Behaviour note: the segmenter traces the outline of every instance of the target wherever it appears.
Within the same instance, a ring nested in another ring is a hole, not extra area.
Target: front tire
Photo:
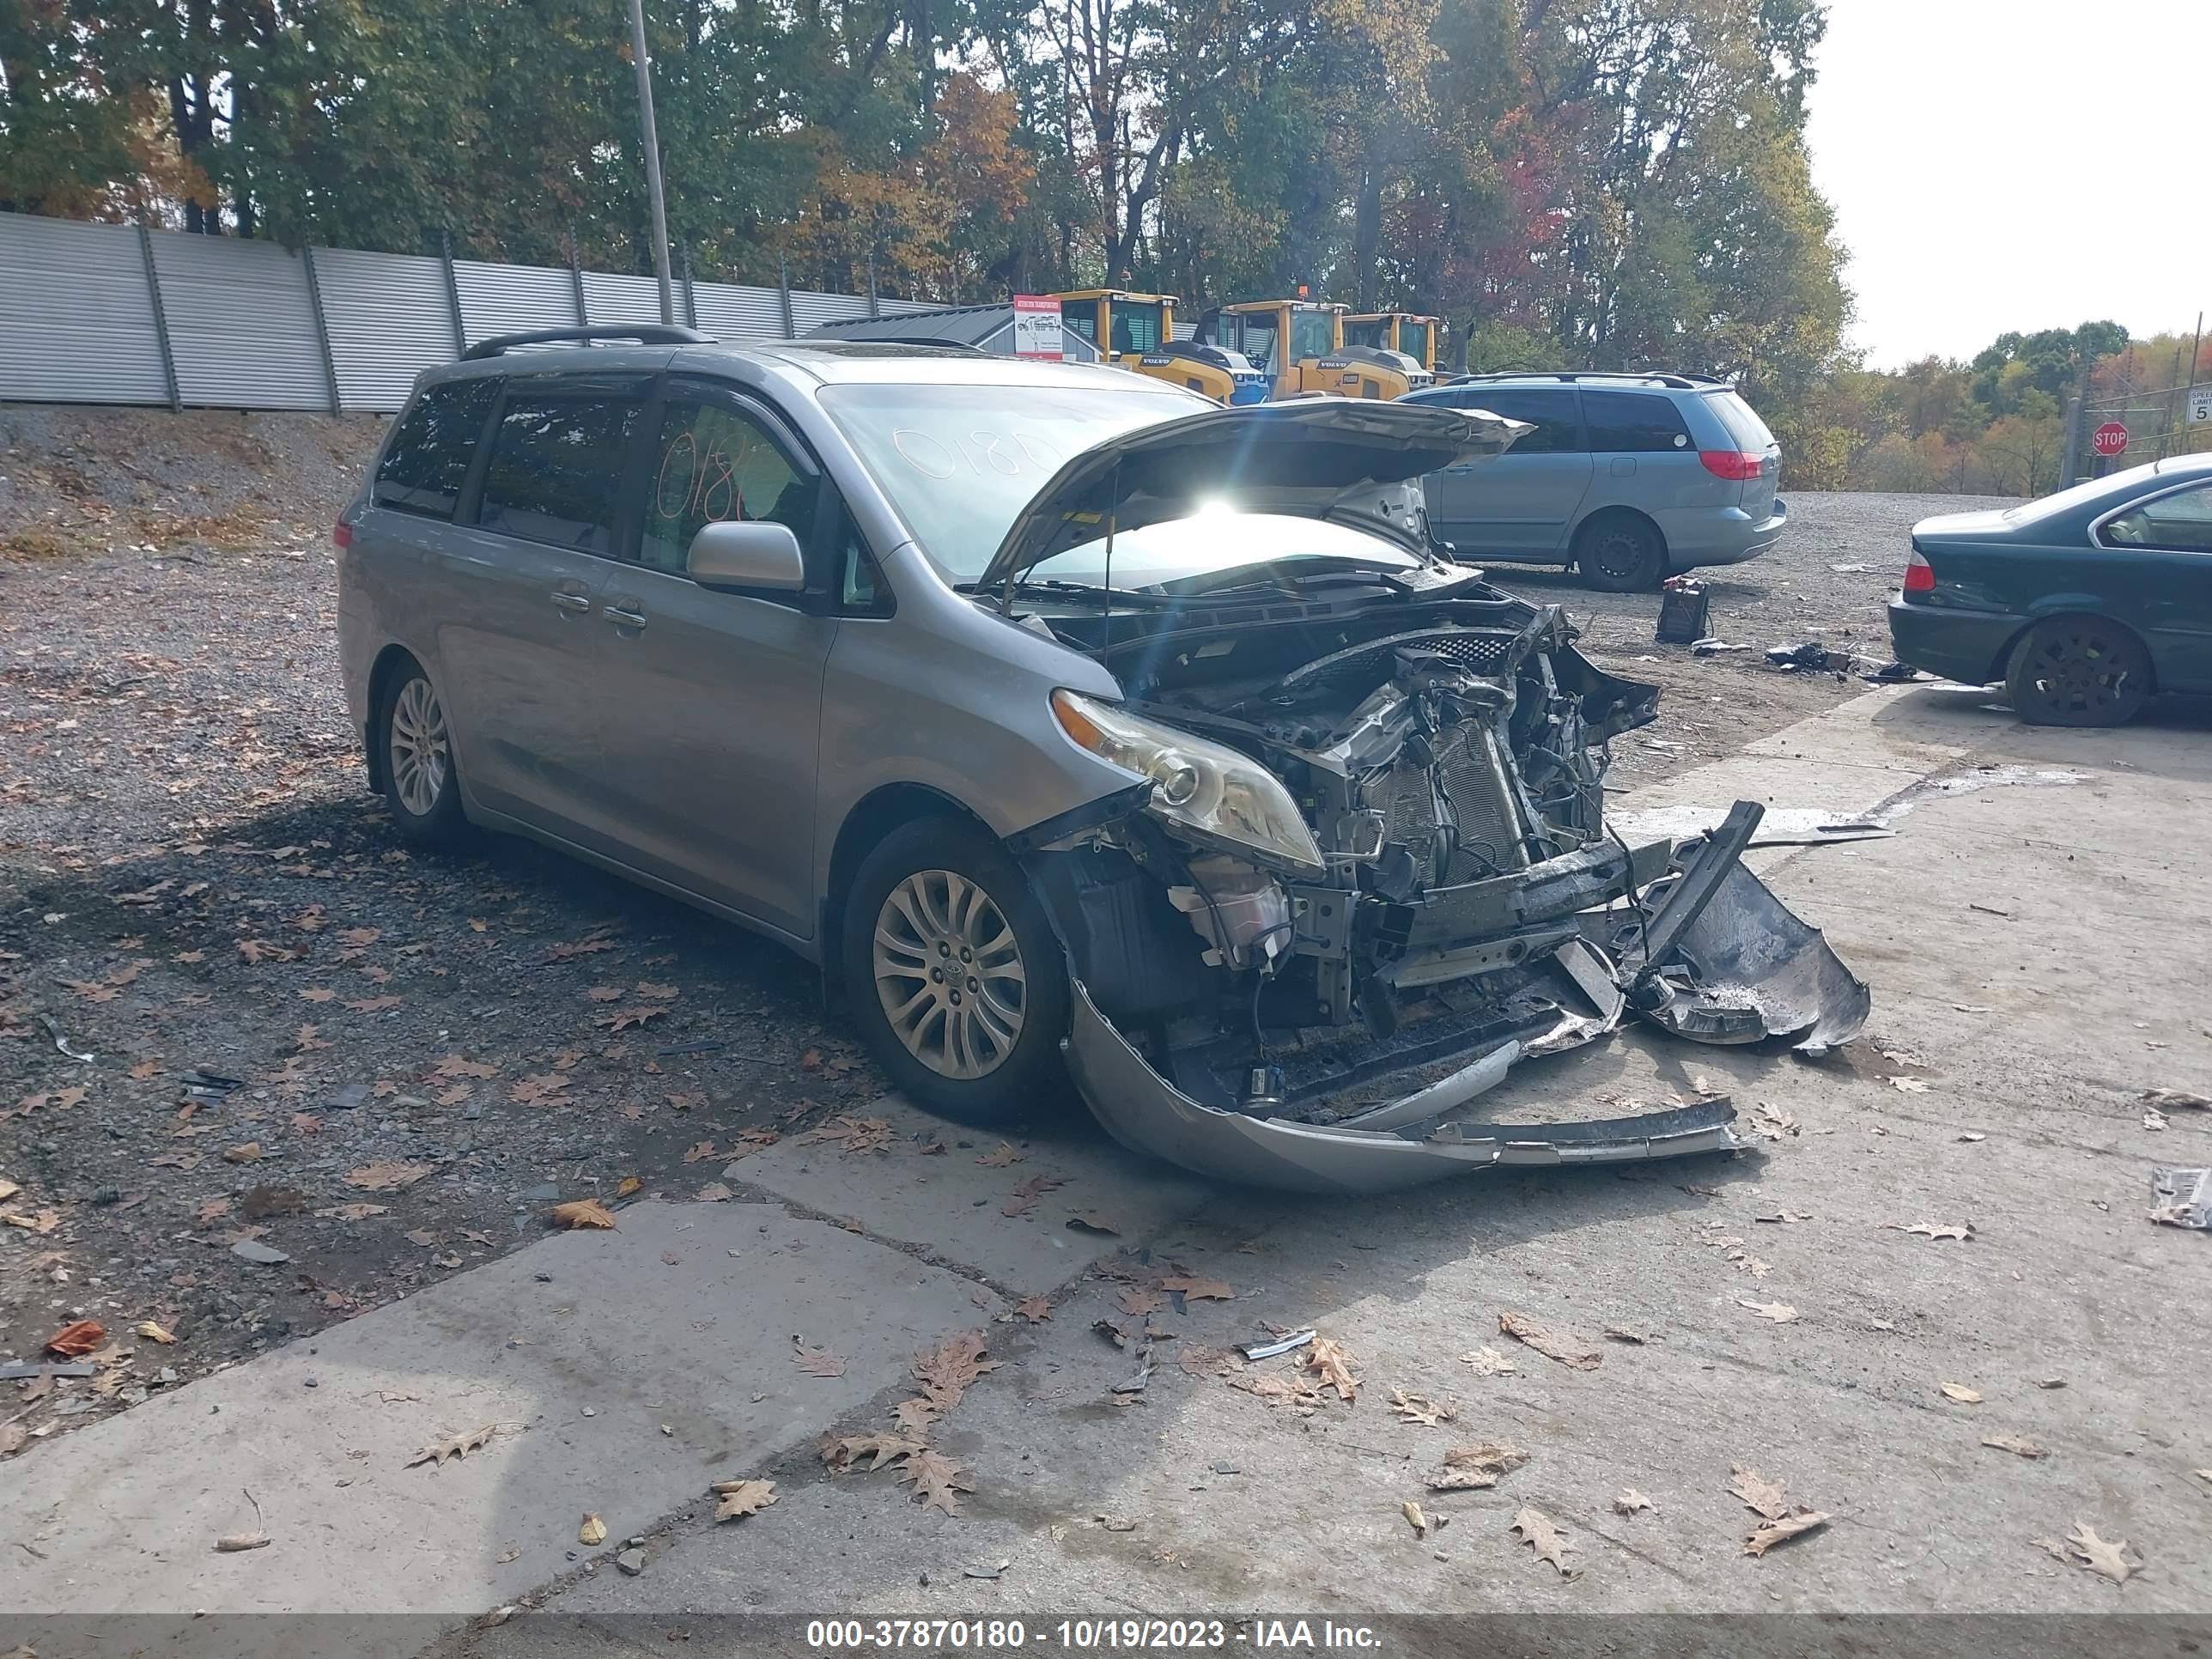
[[[2078,615],[2047,618],[2030,628],[2014,648],[2004,684],[2014,713],[2027,724],[2079,727],[2112,726],[2125,723],[2139,712],[2150,693],[2150,664],[2147,650],[2132,631],[2102,617]]]
[[[1020,867],[990,835],[956,818],[931,817],[908,823],[890,834],[862,863],[845,902],[841,961],[853,1011],[871,1052],[908,1098],[938,1115],[975,1127],[998,1125],[1058,1103],[1069,1088],[1058,1046],[1068,1025],[1070,994],[1062,951]]]
[[[1656,589],[1665,572],[1666,550],[1659,533],[1648,522],[1624,513],[1593,517],[1577,535],[1574,545],[1576,562],[1587,586],[1600,592],[1623,593]]]
[[[410,660],[390,678],[380,700],[375,728],[386,801],[401,836],[413,844],[427,847],[451,843],[465,830],[446,712],[437,690],[421,666]]]

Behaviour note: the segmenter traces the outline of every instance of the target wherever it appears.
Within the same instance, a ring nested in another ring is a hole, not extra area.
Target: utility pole
[[[675,313],[665,198],[651,83],[651,70],[641,0],[629,0],[634,62],[637,77],[641,122],[647,169],[661,321],[672,325]]]

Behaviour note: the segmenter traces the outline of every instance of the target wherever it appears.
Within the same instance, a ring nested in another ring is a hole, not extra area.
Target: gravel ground
[[[494,840],[436,859],[404,851],[371,797],[342,705],[335,660],[333,570],[319,531],[350,486],[347,459],[374,444],[371,422],[187,416],[246,447],[204,453],[173,416],[0,410],[10,483],[0,501],[0,1354],[29,1361],[62,1326],[97,1320],[93,1377],[21,1381],[0,1405],[0,1455],[463,1269],[542,1232],[553,1201],[636,1191],[696,1194],[732,1159],[783,1134],[832,1134],[886,1087],[789,956],[732,928],[525,843]],[[1501,573],[1509,585],[1591,618],[1588,647],[1607,665],[1667,686],[1661,722],[1620,744],[1616,781],[1632,785],[1722,754],[1859,690],[1856,681],[1650,645],[1654,598],[1594,595],[1553,574]],[[1814,637],[1881,657],[1881,608],[1911,521],[1958,498],[1797,497],[1793,533],[1773,557],[1712,579],[1714,630],[1760,646]],[[58,489],[58,462],[95,452],[103,431],[136,457],[110,495]],[[226,1098],[194,1097],[180,1080],[195,1068],[240,1082]],[[203,536],[178,503],[216,502],[225,533]],[[225,541],[246,524],[263,527],[242,550]]]

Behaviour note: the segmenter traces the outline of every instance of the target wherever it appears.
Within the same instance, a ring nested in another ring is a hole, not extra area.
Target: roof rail
[[[586,344],[600,340],[634,341],[642,344],[691,344],[716,343],[714,337],[683,325],[653,324],[625,324],[546,329],[489,337],[463,352],[461,361],[481,360],[497,356],[514,348],[530,345],[560,343]]]
[[[1498,371],[1454,376],[1449,383],[1454,385],[1501,380],[1551,380],[1571,383],[1589,380],[1619,380],[1655,382],[1674,389],[1693,389],[1699,386],[1727,384],[1716,377],[1656,371],[1622,370],[1541,371]]]

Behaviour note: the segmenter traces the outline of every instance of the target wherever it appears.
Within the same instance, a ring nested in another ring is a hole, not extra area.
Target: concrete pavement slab
[[[751,1473],[904,1376],[916,1350],[986,1318],[981,1287],[899,1251],[768,1204],[643,1202],[620,1211],[621,1231],[567,1232],[56,1443],[0,1476],[10,1552],[4,1608],[12,1613],[283,1612],[477,1614],[569,1570],[586,1511],[603,1516],[612,1547],[724,1480]],[[451,1435],[496,1425],[489,1443],[461,1458],[409,1468],[418,1449]],[[809,1376],[793,1364],[793,1336],[844,1357],[842,1376]],[[217,1535],[256,1529],[246,1490],[259,1502],[270,1547],[216,1554]]]
[[[890,1144],[884,1152],[850,1156],[835,1144],[788,1139],[727,1166],[724,1178],[827,1216],[854,1218],[873,1237],[914,1246],[937,1261],[957,1264],[1018,1297],[1048,1291],[1130,1241],[1143,1239],[1203,1209],[1217,1189],[1196,1178],[1122,1148],[1107,1138],[1079,1107],[1072,1106],[1054,1121],[1020,1133],[961,1128],[921,1113],[895,1097],[885,1097],[864,1114],[890,1124]],[[1068,1224],[1085,1215],[1115,1229]]]

